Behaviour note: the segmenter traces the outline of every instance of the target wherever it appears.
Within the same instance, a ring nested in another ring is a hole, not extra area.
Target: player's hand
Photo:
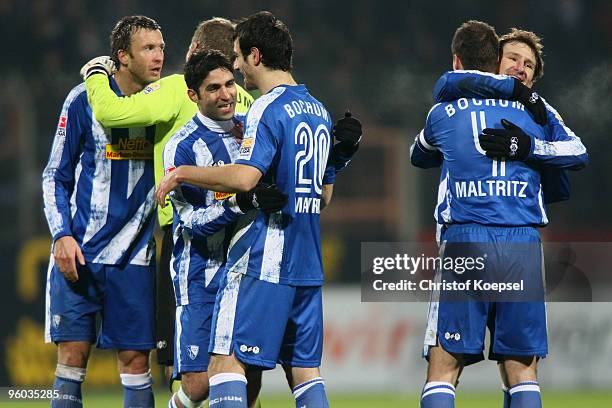
[[[89,61],[81,68],[80,73],[84,81],[90,76],[96,74],[103,74],[107,76],[111,76],[115,71],[115,65],[113,60],[108,56],[101,56],[93,58]]]
[[[245,213],[250,210],[255,209],[259,209],[267,213],[272,213],[280,210],[288,203],[288,196],[279,190],[276,185],[272,185],[261,183],[249,191],[236,194],[236,202],[242,212]]]
[[[540,125],[545,125],[547,122],[547,110],[543,100],[535,91],[525,85],[519,79],[514,78],[515,82],[513,90],[512,99],[522,103],[533,116],[536,123]]]
[[[54,243],[54,253],[53,253],[55,262],[61,272],[68,281],[73,283],[77,281],[79,277],[78,277],[76,261],[78,261],[80,265],[85,265],[85,260],[80,247],[72,236],[63,236]]]
[[[163,208],[167,205],[166,198],[168,193],[178,187],[180,183],[178,181],[177,177],[180,166],[179,168],[168,171],[157,186],[155,194],[158,204]]]
[[[483,134],[479,135],[480,146],[485,150],[487,156],[495,159],[500,158],[504,158],[511,161],[523,161],[527,158],[531,151],[531,137],[525,133],[522,129],[506,119],[501,120],[504,129],[484,128]]]
[[[343,118],[338,120],[333,127],[332,132],[335,139],[339,142],[349,144],[352,146],[356,145],[360,142],[362,135],[362,126],[360,121],[356,118],[352,116],[351,112],[347,110]]]

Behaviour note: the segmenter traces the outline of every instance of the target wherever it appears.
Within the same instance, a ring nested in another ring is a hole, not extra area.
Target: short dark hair
[[[292,67],[292,59],[293,47],[291,35],[286,25],[271,13],[267,11],[263,11],[254,14],[238,23],[235,30],[234,39],[239,39],[240,49],[243,56],[245,59],[250,53],[251,48],[255,47],[260,51],[263,65],[272,69],[286,71],[291,71]]]
[[[471,20],[462,24],[456,31],[453,38],[451,49],[453,54],[458,56],[464,68],[496,73],[498,68],[499,54],[499,40],[494,28],[488,24],[480,21]]]
[[[194,90],[199,97],[199,88],[210,72],[218,68],[225,69],[232,73],[233,73],[232,65],[224,54],[217,50],[202,50],[191,55],[189,59],[184,66],[184,76],[188,89]]]
[[[132,36],[138,29],[143,28],[149,30],[161,30],[161,26],[154,20],[148,17],[140,15],[136,15],[132,16],[127,16],[122,18],[117,22],[110,35],[111,57],[118,68],[119,66],[118,53],[120,50],[129,51]]]
[[[536,59],[535,64],[533,82],[544,76],[544,63],[542,50],[544,47],[541,41],[542,39],[532,32],[515,28],[511,28],[510,32],[500,37],[499,43],[500,53],[502,53],[504,45],[511,42],[521,42],[530,47],[534,54]]]
[[[231,21],[224,18],[215,17],[211,19],[200,22],[197,27],[190,42],[198,44],[197,52],[206,49],[213,49],[221,51],[232,62],[235,57],[233,46],[233,38],[235,30],[235,26]]]

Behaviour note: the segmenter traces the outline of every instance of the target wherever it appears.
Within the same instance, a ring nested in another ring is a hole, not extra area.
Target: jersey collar
[[[233,119],[228,120],[224,121],[217,121],[212,119],[205,116],[198,110],[197,115],[198,119],[202,122],[202,124],[212,131],[218,133],[229,133],[231,129],[235,126]]]

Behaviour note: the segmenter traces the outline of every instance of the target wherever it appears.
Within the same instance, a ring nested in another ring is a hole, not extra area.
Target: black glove
[[[280,191],[276,186],[263,183],[260,183],[250,191],[238,193],[236,195],[236,202],[242,212],[245,213],[253,209],[259,209],[267,213],[270,213],[278,211],[286,205],[288,201],[288,196]]]
[[[505,158],[511,161],[524,161],[528,156],[531,150],[531,138],[522,129],[503,118],[501,121],[504,129],[484,128],[483,134],[479,135],[480,146],[485,150],[487,156],[494,159],[501,158]]]
[[[351,156],[358,150],[360,141],[362,136],[362,126],[360,121],[356,118],[352,116],[351,112],[347,110],[343,118],[337,121],[332,130],[332,133],[335,139],[339,142],[337,145],[343,155]]]
[[[540,125],[545,125],[547,122],[547,110],[543,100],[537,93],[530,88],[524,85],[521,81],[514,77],[515,82],[511,99],[522,103],[533,116],[536,123]]]

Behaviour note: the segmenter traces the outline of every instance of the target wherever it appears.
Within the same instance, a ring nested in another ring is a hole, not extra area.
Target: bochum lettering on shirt
[[[290,118],[294,118],[296,115],[305,114],[315,115],[322,118],[326,121],[330,120],[329,119],[329,115],[326,109],[321,105],[316,103],[312,103],[308,101],[300,100],[294,100],[289,103],[284,104],[283,106]]]
[[[489,106],[494,107],[496,106],[504,108],[511,108],[520,110],[524,111],[525,110],[524,106],[520,103],[516,101],[511,101],[500,99],[485,99],[485,100],[473,98],[469,99],[465,98],[461,98],[456,101],[457,106],[460,110],[464,110],[470,107],[476,107],[483,106]],[[448,116],[451,117],[455,114],[456,110],[452,103],[445,106],[445,110]]]

